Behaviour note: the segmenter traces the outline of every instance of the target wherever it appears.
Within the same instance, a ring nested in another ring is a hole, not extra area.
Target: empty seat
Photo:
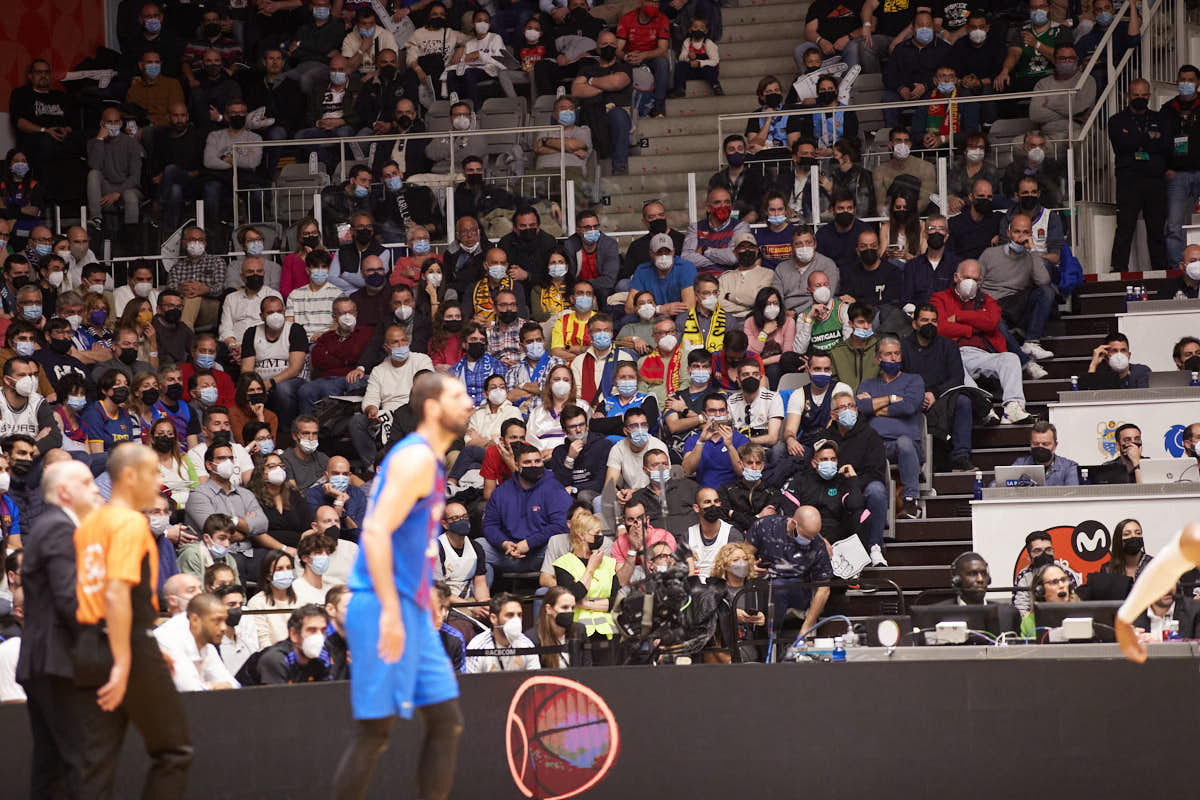
[[[519,125],[523,125],[527,114],[527,103],[524,97],[497,97],[485,99],[481,106],[484,117],[502,113],[516,114],[520,120]]]
[[[300,219],[313,213],[313,195],[318,193],[330,183],[329,177],[323,170],[311,175],[306,162],[289,164],[282,167],[274,183],[275,190],[273,200],[277,218],[283,225],[291,225]]]
[[[531,122],[535,124],[539,124],[548,119],[553,112],[554,106],[557,99],[554,95],[548,94],[543,94],[538,96],[533,105]]]

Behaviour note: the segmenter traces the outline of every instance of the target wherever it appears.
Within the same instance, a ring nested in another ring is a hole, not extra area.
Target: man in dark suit
[[[78,793],[83,740],[72,705],[80,693],[73,685],[72,652],[76,622],[76,560],[73,536],[80,518],[102,501],[90,470],[81,461],[58,462],[46,468],[42,482],[46,508],[34,521],[23,543],[22,584],[25,588],[25,622],[16,676],[26,691],[33,741],[31,797],[75,797]]]

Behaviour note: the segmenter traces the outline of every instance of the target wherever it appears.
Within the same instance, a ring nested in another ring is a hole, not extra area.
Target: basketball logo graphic
[[[1177,458],[1185,456],[1185,452],[1182,440],[1182,437],[1185,429],[1184,425],[1176,424],[1169,427],[1164,436],[1164,449],[1172,457]]]
[[[515,693],[509,709],[506,734],[508,764],[516,786],[524,796],[541,800],[559,800],[581,794],[597,784],[608,772],[615,760],[619,745],[619,732],[614,716],[604,700],[590,688],[571,680],[555,676],[534,676],[525,681]]]
[[[1100,453],[1107,457],[1114,457],[1117,453],[1117,448],[1115,435],[1117,424],[1113,419],[1106,422],[1097,423],[1097,430],[1098,436],[1097,445]]]

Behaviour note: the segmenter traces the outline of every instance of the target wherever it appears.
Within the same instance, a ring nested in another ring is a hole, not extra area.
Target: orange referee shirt
[[[77,563],[77,620],[84,624],[95,624],[105,618],[105,584],[108,579],[115,578],[134,584],[141,583],[143,558],[148,561],[150,576],[148,585],[150,598],[157,605],[153,588],[157,585],[158,560],[156,546],[146,518],[139,512],[118,506],[104,505],[89,513],[81,522],[74,535]]]

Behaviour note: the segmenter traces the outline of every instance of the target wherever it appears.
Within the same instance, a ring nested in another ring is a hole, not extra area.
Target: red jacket
[[[211,372],[215,379],[218,392],[217,404],[231,409],[235,404],[235,385],[232,379],[225,371],[214,367]],[[187,362],[179,365],[184,388],[183,397],[184,401],[191,402],[193,397],[187,387],[189,381],[196,370],[194,362]]]
[[[1003,336],[998,330],[1001,317],[1001,309],[995,299],[981,292],[972,300],[964,303],[952,286],[932,295],[930,302],[939,312],[938,333],[961,345],[964,339],[976,336],[985,338],[995,352],[1004,353],[1007,349]]]
[[[350,336],[343,340],[339,338],[336,331],[328,331],[320,336],[313,345],[311,353],[311,362],[315,378],[343,377],[357,365],[373,333],[373,327],[365,325],[358,325]]]

